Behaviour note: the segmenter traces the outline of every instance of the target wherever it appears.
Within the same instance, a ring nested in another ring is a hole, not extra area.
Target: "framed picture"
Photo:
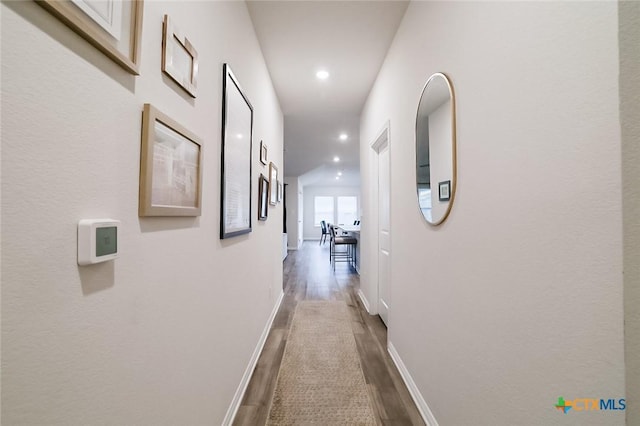
[[[260,143],[260,162],[264,165],[268,164],[267,163],[267,148],[266,144],[262,141]]]
[[[270,183],[265,176],[261,174],[259,180],[259,185],[258,208],[258,220],[264,221],[267,220],[268,212],[268,200],[269,188],[271,187]]]
[[[165,14],[163,23],[162,62],[162,71],[170,77],[195,99],[196,95],[196,84],[198,72],[198,56],[197,52],[190,41],[179,33],[170,17]]]
[[[439,201],[449,201],[450,199],[450,188],[451,182],[452,181],[448,180],[447,181],[439,182]]]
[[[222,126],[221,213],[220,238],[223,239],[251,232],[251,184],[253,107],[243,92],[239,83],[228,64],[223,64]]]
[[[201,212],[202,150],[202,143],[199,138],[179,124],[149,104],[145,104],[143,112],[141,152],[141,163],[139,197],[139,216],[199,216]]]
[[[143,0],[36,0],[36,2],[55,16],[61,21],[131,74],[139,75],[143,6]]]
[[[279,204],[282,200],[283,196],[283,187],[282,182],[278,180],[277,187],[278,188],[277,193],[277,201]]]
[[[269,186],[269,204],[276,205],[277,201],[277,192],[278,170],[272,161],[269,166],[269,182],[271,183]]]

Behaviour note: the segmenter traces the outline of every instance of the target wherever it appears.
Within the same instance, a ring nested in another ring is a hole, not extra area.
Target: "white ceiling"
[[[285,176],[302,176],[305,185],[359,185],[359,115],[408,4],[406,1],[247,1],[248,8],[285,117]],[[321,69],[328,70],[330,77],[323,81],[316,79],[316,72]],[[337,136],[344,131],[350,136],[346,142],[340,141]],[[334,179],[339,169],[344,173],[340,180]],[[340,163],[332,162],[335,155],[340,156]]]

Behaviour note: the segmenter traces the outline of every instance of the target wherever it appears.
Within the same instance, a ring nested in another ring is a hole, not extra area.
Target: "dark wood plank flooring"
[[[234,425],[264,425],[266,422],[294,310],[300,300],[345,300],[349,308],[352,326],[366,382],[370,392],[376,414],[381,425],[425,425],[408,391],[386,349],[387,332],[384,324],[378,316],[372,316],[367,313],[356,293],[359,286],[359,277],[351,267],[344,263],[337,263],[335,273],[329,262],[329,251],[328,244],[321,246],[313,242],[305,242],[301,250],[290,251],[284,263],[284,299],[274,321],[265,345],[234,421]]]

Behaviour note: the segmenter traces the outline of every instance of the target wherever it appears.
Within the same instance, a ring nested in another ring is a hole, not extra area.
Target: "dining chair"
[[[325,241],[326,243],[326,238],[329,233],[327,225],[325,221],[323,220],[320,222],[321,226],[321,230],[322,232],[319,245],[322,245]]]
[[[336,227],[330,225],[329,230],[331,236],[330,249],[330,256],[329,258],[330,262],[333,266],[334,272],[336,262],[347,262],[355,267],[356,263],[356,250],[357,240],[355,237],[347,236],[338,236],[336,233]],[[345,246],[345,250],[339,250],[336,248],[341,246]]]

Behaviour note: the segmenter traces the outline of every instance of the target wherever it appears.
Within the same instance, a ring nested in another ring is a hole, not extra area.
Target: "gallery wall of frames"
[[[282,297],[282,220],[285,208],[278,181],[283,179],[283,115],[245,2],[233,1],[29,0],[1,2],[2,38],[2,327],[2,424],[83,424],[95,419],[110,424],[231,424],[237,397],[269,319]],[[117,239],[119,258],[94,265],[78,266],[78,222],[101,217],[119,221]]]
[[[201,216],[202,194],[203,141],[172,118],[160,111],[161,106],[145,103],[143,112],[139,193],[139,216]],[[251,198],[253,145],[253,122],[254,108],[228,63],[223,63],[221,182],[221,200],[220,239],[228,238],[252,232],[252,202]],[[65,2],[56,0],[35,0],[43,7],[129,73],[140,75],[139,63],[143,47],[141,41],[144,0],[121,1],[74,0]],[[188,35],[179,30],[177,24],[168,14],[163,14],[161,71],[191,97],[197,99],[197,82],[199,74],[199,53]],[[257,147],[261,165],[268,166],[268,177],[260,176],[258,198],[255,202],[258,206],[258,220],[267,221],[269,206],[275,206],[283,200],[283,185],[278,176],[278,166],[268,160],[268,145],[262,139]]]

